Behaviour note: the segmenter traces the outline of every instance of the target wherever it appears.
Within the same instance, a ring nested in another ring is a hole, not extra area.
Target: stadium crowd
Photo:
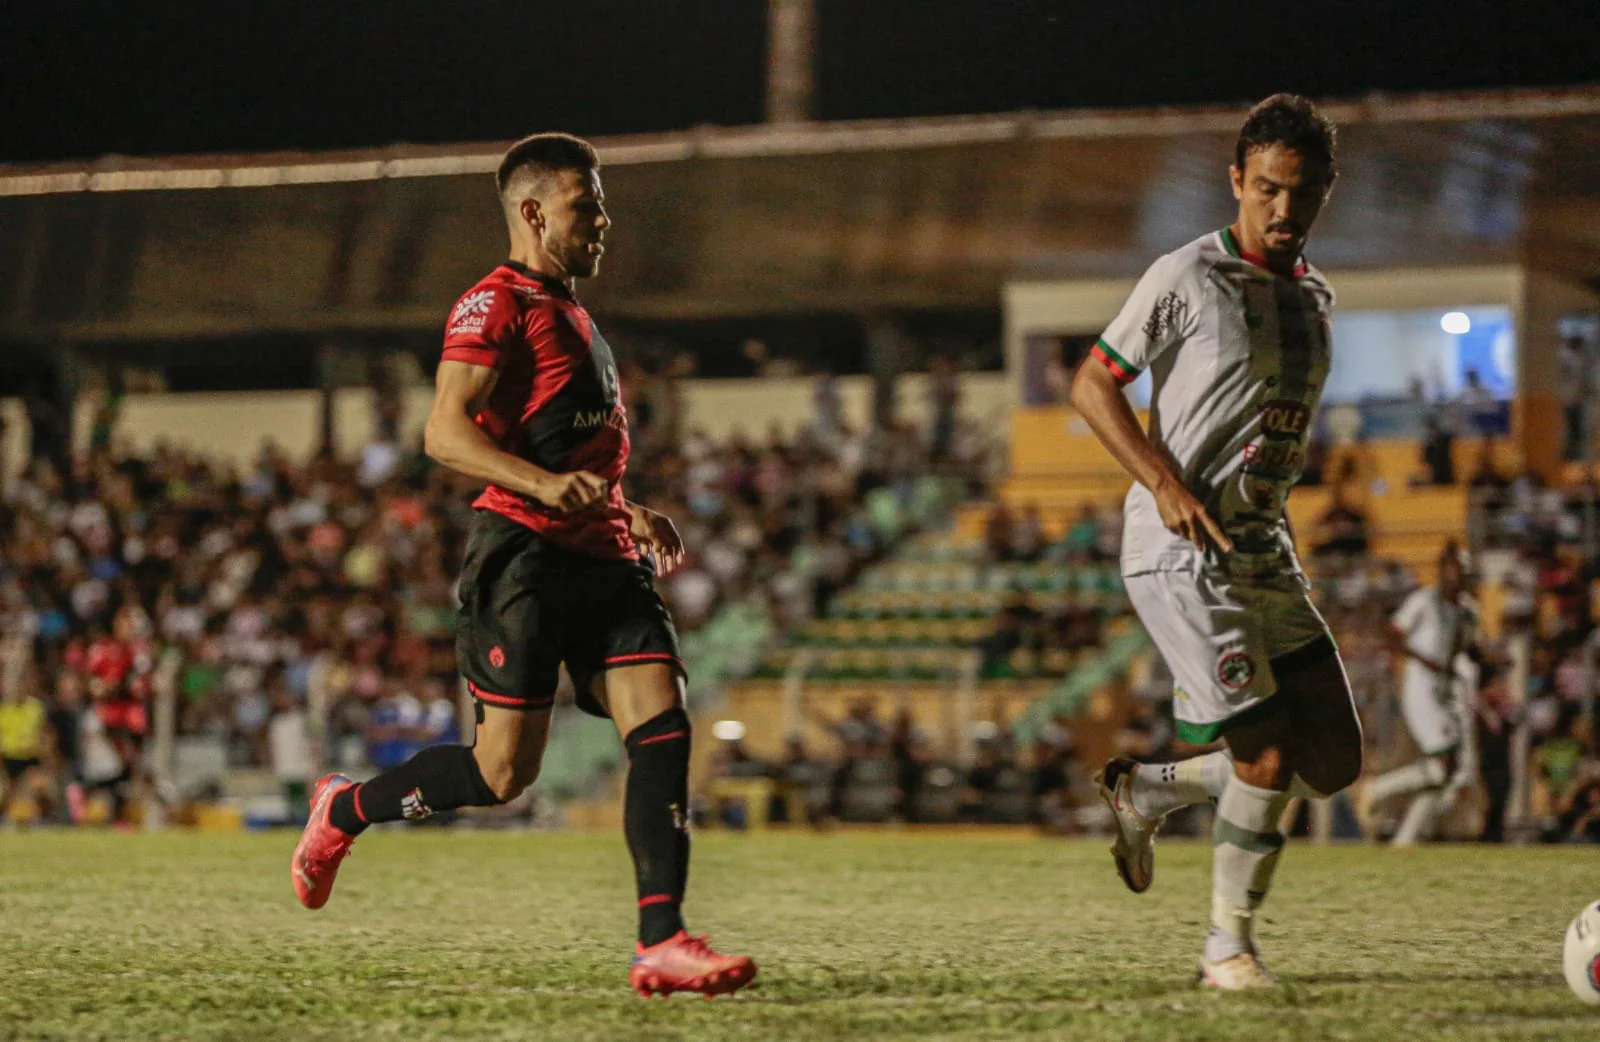
[[[25,792],[61,819],[82,817],[85,794],[107,793],[111,820],[120,820],[131,795],[156,792],[143,765],[162,691],[172,692],[177,736],[208,736],[226,749],[227,765],[269,768],[300,802],[321,742],[333,762],[363,761],[379,768],[404,760],[423,745],[459,738],[453,646],[455,572],[477,488],[399,442],[390,409],[384,435],[348,462],[326,454],[299,464],[269,445],[241,471],[169,446],[144,454],[110,451],[111,431],[66,471],[37,459],[0,496],[0,732],[7,775],[6,802]],[[800,622],[897,537],[981,477],[985,447],[972,431],[920,433],[902,425],[854,431],[820,407],[817,422],[790,438],[714,440],[696,432],[678,437],[644,393],[636,410],[628,495],[676,518],[694,554],[663,588],[682,631],[702,626],[725,603],[755,599],[781,623]]]
[[[298,802],[320,756],[382,768],[403,761],[423,745],[460,739],[453,652],[454,573],[476,489],[396,438],[390,431],[353,460],[293,461],[269,445],[242,471],[169,447],[143,454],[110,451],[110,430],[67,471],[38,460],[0,496],[0,747],[7,779],[0,815],[22,794],[62,821],[83,818],[92,795],[115,822],[135,794],[159,794],[143,764],[161,691],[172,692],[174,735],[208,737],[232,766],[270,769]],[[941,409],[928,433],[897,424],[854,431],[842,422],[829,380],[819,380],[815,421],[792,437],[712,439],[670,421],[670,383],[642,377],[628,494],[677,518],[695,554],[663,587],[682,630],[700,628],[725,605],[757,603],[784,629],[804,623],[906,532],[936,520],[951,501],[982,491],[988,458],[982,436]],[[1512,705],[1503,670],[1490,668],[1476,707],[1477,769],[1488,797],[1482,837],[1501,839],[1514,728],[1528,724],[1545,839],[1600,838],[1600,769],[1592,726],[1593,564],[1577,542],[1598,499],[1593,481],[1564,492],[1496,473],[1487,453],[1471,475],[1485,544],[1515,558],[1507,573],[1501,633],[1534,637],[1526,705]],[[843,755],[824,764],[795,741],[782,763],[756,763],[733,742],[719,758],[724,773],[775,778],[789,799],[773,811],[793,819],[1028,821],[1071,832],[1094,801],[1065,720],[1055,722],[1038,748],[1016,749],[1004,719],[986,721],[974,765],[943,763],[907,713],[884,725],[869,702],[831,725]],[[1396,729],[1385,621],[1417,579],[1400,566],[1368,556],[1366,522],[1358,505],[1337,494],[1313,536],[1321,602],[1339,636],[1371,736],[1386,743]],[[1037,509],[994,510],[980,548],[985,564],[1105,565],[1116,560],[1121,518],[1087,506],[1056,540],[1048,539]],[[1108,616],[1104,609],[1041,612],[1021,589],[1005,602],[979,646],[986,676],[1004,676],[1019,649],[1044,657],[1101,645]],[[1134,693],[1132,718],[1116,742],[1120,753],[1157,760],[1176,752],[1160,673]]]

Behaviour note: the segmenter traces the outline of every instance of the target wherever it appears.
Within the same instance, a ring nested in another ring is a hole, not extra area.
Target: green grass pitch
[[[763,967],[756,987],[733,999],[638,1000],[625,986],[634,912],[629,868],[621,836],[425,832],[371,834],[358,844],[328,908],[311,914],[294,903],[286,868],[293,835],[0,834],[0,1040],[504,1040],[1033,1039],[1068,1040],[1570,1040],[1600,1037],[1600,1014],[1571,999],[1560,977],[1560,939],[1572,913],[1600,894],[1600,860],[1591,850],[1442,847],[1409,851],[1290,845],[1259,931],[1264,954],[1287,985],[1273,995],[1219,995],[1197,991],[1190,982],[1208,905],[1209,846],[1175,841],[1160,846],[1156,886],[1142,897],[1123,891],[1102,842],[1061,842],[1022,836],[865,834],[697,837],[689,920],[723,949],[752,952]]]

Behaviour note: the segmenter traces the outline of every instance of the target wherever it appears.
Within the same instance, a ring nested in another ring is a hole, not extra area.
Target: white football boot
[[[1094,778],[1102,798],[1113,813],[1116,830],[1116,838],[1111,850],[1118,873],[1131,891],[1140,894],[1149,888],[1153,880],[1154,860],[1153,841],[1161,822],[1161,818],[1146,818],[1135,809],[1131,796],[1131,783],[1138,766],[1133,760],[1111,759]]]
[[[1243,952],[1216,962],[1207,961],[1203,956],[1200,961],[1198,983],[1203,987],[1227,991],[1239,991],[1269,989],[1280,985],[1277,979],[1263,964],[1254,952]]]

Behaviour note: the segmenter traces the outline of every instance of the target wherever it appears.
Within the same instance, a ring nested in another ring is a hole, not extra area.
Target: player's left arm
[[[682,538],[672,520],[665,515],[636,503],[624,500],[624,506],[631,516],[630,532],[637,543],[648,548],[652,553],[656,574],[663,577],[669,575],[680,566],[686,553]]]

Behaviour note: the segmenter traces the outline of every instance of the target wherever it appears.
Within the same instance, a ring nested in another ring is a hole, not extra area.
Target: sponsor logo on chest
[[[1260,409],[1260,422],[1262,431],[1269,436],[1292,437],[1297,439],[1307,432],[1311,417],[1311,411],[1303,402],[1291,399],[1277,399],[1265,403]]]
[[[607,427],[619,430],[625,430],[627,426],[625,409],[618,405],[606,409],[596,410],[579,410],[574,415],[572,427],[579,430]]]

